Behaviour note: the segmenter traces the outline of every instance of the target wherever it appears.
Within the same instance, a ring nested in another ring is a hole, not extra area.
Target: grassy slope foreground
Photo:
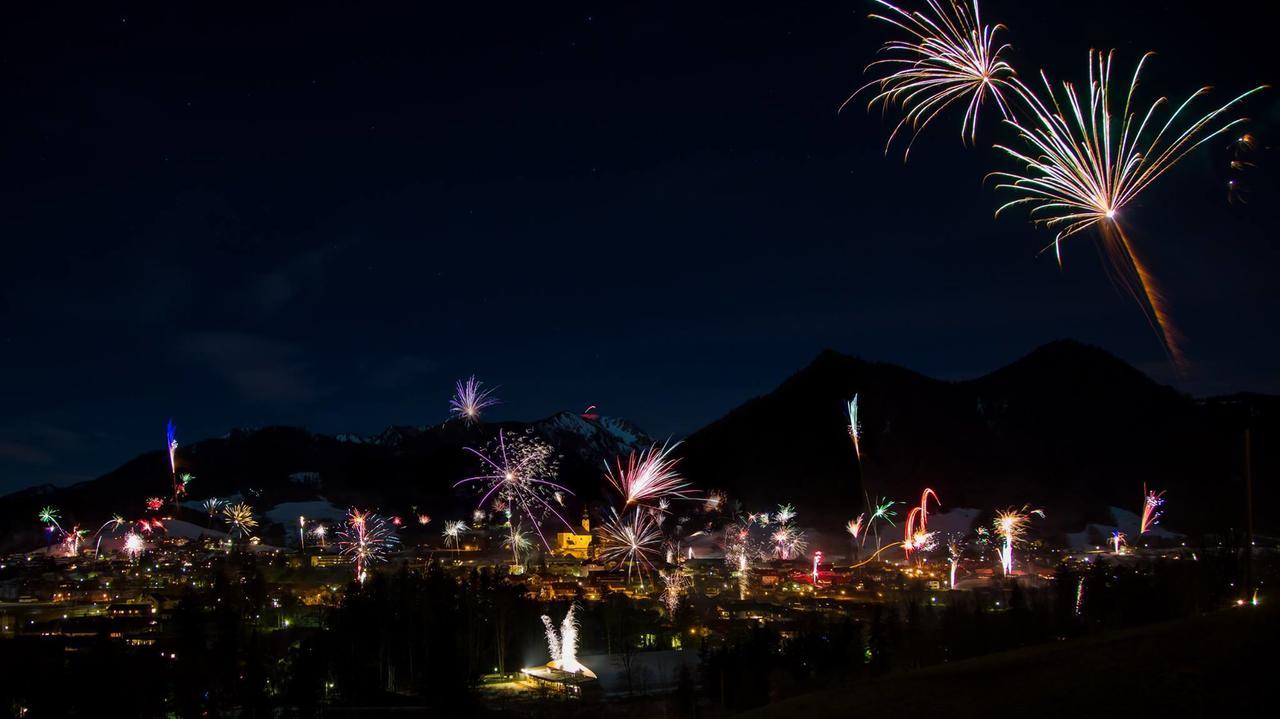
[[[742,715],[751,718],[817,719],[856,716],[902,716],[991,717],[1005,714],[1033,717],[1098,716],[1213,717],[1250,715],[1280,698],[1280,682],[1275,675],[1275,654],[1280,636],[1280,613],[1273,608],[1242,608],[1099,636],[1012,651],[883,678],[844,688],[798,696]]]

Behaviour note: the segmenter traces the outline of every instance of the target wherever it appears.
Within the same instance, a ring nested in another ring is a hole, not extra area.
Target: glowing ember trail
[[[848,409],[849,423],[848,430],[854,446],[856,458],[860,463],[861,459],[860,442],[861,438],[861,428],[858,415],[859,410],[858,401],[858,396],[856,393],[853,398],[848,402]]]
[[[1124,545],[1126,536],[1123,532],[1117,530],[1112,533],[1113,552],[1116,554],[1120,554],[1122,550],[1122,546]]]

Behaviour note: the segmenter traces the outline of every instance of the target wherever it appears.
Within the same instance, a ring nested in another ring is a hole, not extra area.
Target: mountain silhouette
[[[1260,512],[1273,498],[1280,419],[1280,397],[1246,394],[1198,400],[1158,383],[1102,349],[1066,340],[1045,345],[1009,365],[975,379],[951,382],[931,378],[895,365],[869,361],[827,350],[768,394],[750,400],[685,439],[675,450],[686,478],[702,490],[722,489],[745,510],[764,511],[784,502],[796,504],[806,525],[838,526],[863,510],[865,495],[911,502],[925,486],[936,489],[945,507],[992,509],[1027,504],[1047,510],[1044,532],[1079,531],[1086,522],[1109,523],[1111,506],[1140,511],[1144,485],[1166,492],[1165,526],[1184,533],[1237,530],[1244,522],[1244,433],[1251,431],[1255,523],[1261,531],[1274,528],[1274,520]],[[240,496],[259,509],[322,497],[340,509],[353,506],[406,516],[414,506],[442,519],[467,517],[478,497],[453,483],[482,469],[466,447],[490,447],[498,433],[535,435],[558,451],[560,479],[575,495],[566,499],[567,512],[608,500],[602,464],[653,444],[643,431],[622,419],[562,412],[540,421],[466,424],[454,420],[429,427],[391,427],[372,437],[322,435],[289,426],[239,430],[179,448],[179,470],[195,474],[189,498]],[[0,550],[29,549],[45,542],[36,514],[44,504],[60,508],[64,525],[96,526],[117,512],[128,518],[142,516],[144,497],[166,495],[169,479],[168,455],[159,450],[142,455],[96,479],[64,488],[33,487],[0,498]],[[861,462],[856,459],[849,434],[846,402],[859,395]]]
[[[1046,508],[1052,528],[1077,531],[1085,522],[1109,522],[1109,506],[1139,509],[1144,486],[1167,491],[1166,524],[1182,531],[1239,527],[1244,517],[1243,451],[1245,426],[1252,429],[1255,507],[1261,507],[1272,492],[1280,398],[1251,394],[1197,401],[1155,381],[1103,350],[1067,339],[1045,345],[1007,366],[973,380],[950,382],[930,378],[894,365],[872,362],[828,350],[769,394],[751,400],[687,438],[682,448],[686,473],[702,485],[720,488],[754,508],[789,501],[824,522],[853,518],[863,509],[863,493],[911,502],[925,486],[935,488],[946,506],[992,509],[1026,504]],[[848,428],[846,401],[859,394],[861,463],[856,459]]]

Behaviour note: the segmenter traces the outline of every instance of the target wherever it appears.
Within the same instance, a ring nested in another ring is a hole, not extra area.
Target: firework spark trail
[[[1140,523],[1139,535],[1147,533],[1153,527],[1158,524],[1162,514],[1158,509],[1164,502],[1163,496],[1165,492],[1148,491],[1144,483],[1144,500]]]
[[[535,532],[549,551],[550,547],[541,528],[541,518],[549,513],[559,519],[570,532],[573,527],[547,498],[557,492],[573,494],[569,489],[551,480],[557,471],[552,447],[530,435],[508,441],[504,432],[500,428],[496,447],[488,454],[472,448],[465,448],[485,464],[487,473],[467,478],[454,484],[454,488],[475,482],[485,488],[477,506],[484,506],[491,496],[518,507],[531,523]]]
[[[1117,530],[1112,533],[1113,552],[1120,555],[1123,544],[1125,543],[1126,536],[1123,532]]]
[[[1241,117],[1213,127],[1224,112],[1266,87],[1256,87],[1188,123],[1181,131],[1173,129],[1182,114],[1196,98],[1210,90],[1202,87],[1177,106],[1162,125],[1154,116],[1167,99],[1161,96],[1141,115],[1133,109],[1134,94],[1142,68],[1152,53],[1145,54],[1137,65],[1126,93],[1122,112],[1116,122],[1111,109],[1110,82],[1113,54],[1089,51],[1088,99],[1083,102],[1073,83],[1063,82],[1062,103],[1044,71],[1039,73],[1050,101],[1046,103],[1019,80],[1011,84],[1031,115],[1029,120],[1005,117],[1027,147],[1023,152],[1001,144],[995,146],[1024,166],[1022,173],[996,172],[989,176],[1006,179],[996,186],[1019,196],[997,208],[996,215],[1011,207],[1029,205],[1032,222],[1058,231],[1051,244],[1060,264],[1062,240],[1095,226],[1099,227],[1104,251],[1110,260],[1115,278],[1137,301],[1176,366],[1186,366],[1177,335],[1152,274],[1137,253],[1120,222],[1121,212],[1155,181],[1194,149],[1244,121]]]
[[[859,420],[859,411],[858,396],[856,393],[853,398],[848,402],[849,432],[855,451],[855,456],[859,463],[861,459],[860,443],[861,437],[861,426]]]
[[[885,147],[886,155],[901,130],[909,128],[912,136],[904,153],[904,162],[918,134],[946,109],[956,103],[966,104],[961,129],[961,139],[974,144],[980,110],[985,100],[990,97],[1006,119],[1011,114],[1003,94],[1016,77],[1014,69],[1000,57],[1010,45],[997,43],[996,34],[1005,29],[1003,25],[983,25],[977,1],[972,1],[972,11],[960,0],[927,0],[928,12],[908,11],[882,0],[875,0],[888,11],[870,17],[901,29],[910,35],[912,39],[887,41],[879,52],[889,56],[869,64],[864,71],[887,70],[887,74],[862,86],[841,105],[841,110],[865,89],[879,88],[868,103],[868,110],[878,103],[886,110],[892,105],[899,105],[905,113],[890,135]]]
[[[318,524],[312,529],[311,533],[319,542],[321,548],[325,548],[325,539],[328,531],[326,525],[322,524]]]
[[[655,502],[663,499],[676,498],[687,499],[691,493],[690,486],[679,474],[676,467],[678,460],[669,456],[671,452],[678,444],[673,445],[653,446],[639,453],[631,452],[625,466],[619,459],[613,467],[606,463],[606,479],[622,496],[625,506]]]
[[[962,556],[962,547],[959,540],[953,539],[948,543],[948,558],[950,566],[949,581],[949,588],[953,590],[956,589],[956,579],[958,567]]]
[[[466,380],[457,380],[455,388],[455,394],[450,401],[450,410],[451,414],[469,424],[477,422],[483,410],[499,404],[499,400],[490,396],[497,388],[483,389],[484,382],[479,382],[473,374]]]
[[[1007,509],[997,513],[994,529],[996,534],[1004,540],[1003,548],[998,550],[1003,573],[1006,577],[1011,574],[1013,566],[1012,554],[1014,546],[1024,538],[1031,516],[1036,515],[1043,518],[1044,514],[1043,510],[1037,509],[1032,510],[1025,506],[1020,509]]]
[[[166,431],[166,445],[171,471],[171,475],[176,479],[177,474],[176,469],[176,453],[179,445],[176,436],[176,427],[171,417],[167,422]]]
[[[901,544],[901,542],[896,541],[885,545],[861,561],[850,566],[850,568],[855,569],[866,565],[876,560],[876,559],[881,553],[886,551]]]
[[[386,561],[387,555],[399,542],[394,526],[379,515],[354,509],[349,511],[344,524],[338,533],[338,544],[342,555],[349,557],[354,564],[355,578],[361,585],[367,580],[367,566],[372,563]]]
[[[600,544],[600,557],[607,562],[615,563],[619,566],[626,565],[628,582],[634,570],[640,575],[642,584],[645,573],[654,568],[653,559],[658,555],[662,540],[662,534],[650,514],[635,506],[629,513],[620,514],[614,509],[610,518],[599,528]]]
[[[927,529],[928,507],[928,501],[931,496],[936,503],[941,504],[935,490],[926,487],[922,492],[919,505],[911,510],[904,525],[904,539],[903,544],[904,552],[909,559],[911,551],[925,549],[929,543],[930,534]]]
[[[117,530],[126,525],[127,521],[120,515],[116,514],[109,520],[103,523],[96,532],[92,535],[95,539],[95,550],[94,555],[96,560],[99,552],[102,534],[109,526],[113,530]]]

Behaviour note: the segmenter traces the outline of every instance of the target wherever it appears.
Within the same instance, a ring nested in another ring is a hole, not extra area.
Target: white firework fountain
[[[548,648],[551,659],[544,667],[528,668],[521,671],[533,679],[558,683],[566,682],[565,675],[573,675],[566,680],[570,683],[584,679],[596,679],[596,674],[578,662],[577,655],[579,626],[575,614],[578,606],[575,602],[567,612],[558,629],[549,616],[543,615],[541,619],[546,629]]]

